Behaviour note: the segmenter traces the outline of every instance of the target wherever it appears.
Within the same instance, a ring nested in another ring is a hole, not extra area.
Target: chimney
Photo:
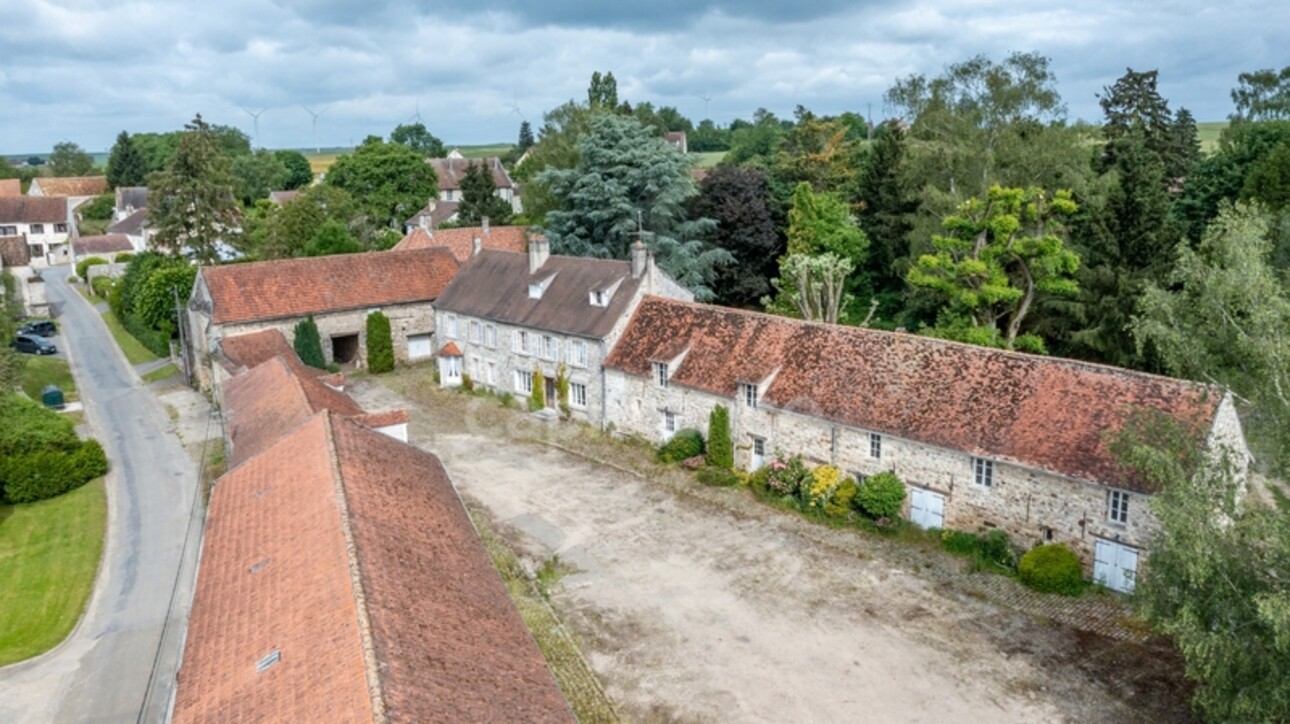
[[[545,236],[536,236],[529,240],[529,266],[530,274],[536,273],[546,262],[549,256],[549,243]]]
[[[639,239],[631,245],[631,274],[632,278],[641,278],[645,273],[649,263],[649,252],[642,240]]]
[[[489,218],[490,217],[486,216],[481,217],[482,234],[485,236],[489,235]]]
[[[475,236],[473,239],[473,245],[472,256],[478,255],[482,248],[482,242],[480,236]]]

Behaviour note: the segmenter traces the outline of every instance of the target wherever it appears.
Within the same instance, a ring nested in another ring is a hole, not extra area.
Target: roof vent
[[[257,672],[262,673],[269,669],[280,661],[281,655],[280,650],[274,649],[257,662]]]
[[[269,562],[270,558],[265,558],[249,567],[249,573],[253,574],[257,572],[263,568]]]

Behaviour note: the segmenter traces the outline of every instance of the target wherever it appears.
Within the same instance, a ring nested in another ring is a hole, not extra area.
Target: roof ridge
[[[909,332],[902,332],[785,317],[757,311],[698,302],[691,302],[648,293],[642,301],[658,301],[705,310],[711,309],[724,313],[733,313],[743,316],[767,319],[774,322],[791,324],[800,327],[820,327],[839,330],[845,333],[858,333],[902,339],[915,339],[920,343],[944,347],[967,349],[979,354],[996,353],[1009,357],[1028,359],[1038,362],[1061,365],[1073,368],[1130,375],[1136,377],[1157,379],[1190,386],[1202,391],[1211,390],[1222,390],[1220,386],[1174,377],[1078,359],[990,347]]]
[[[352,528],[347,497],[336,444],[333,413],[327,409],[320,413],[324,416],[325,437],[332,473],[334,493],[350,576],[350,582],[354,599],[365,671],[374,722],[388,722],[388,715],[379,673],[373,630],[367,604],[367,599],[363,586],[362,572]]]
[[[371,257],[380,258],[392,253],[401,254],[421,253],[426,254],[438,251],[445,251],[440,247],[428,247],[419,249],[403,250],[365,250],[361,252],[333,254],[311,257],[294,257],[259,260],[241,263],[206,265],[200,267],[202,271],[246,268],[252,266],[261,266],[278,265],[290,263],[315,263],[322,259],[347,259]],[[135,214],[147,209],[138,209]]]

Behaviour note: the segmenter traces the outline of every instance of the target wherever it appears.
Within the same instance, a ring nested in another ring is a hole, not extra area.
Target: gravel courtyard
[[[1159,643],[1120,642],[1004,606],[928,572],[963,564],[937,551],[821,526],[759,504],[742,490],[703,488],[678,471],[658,469],[640,448],[606,441],[573,425],[551,426],[483,399],[434,390],[425,371],[410,370],[377,381],[360,378],[349,390],[367,410],[404,405],[411,415],[411,442],[440,456],[463,496],[485,513],[534,569],[555,556],[568,573],[550,586],[552,604],[582,644],[582,650],[625,718],[636,721],[965,721],[1140,721],[1187,720],[1177,655]],[[583,454],[615,464],[591,462]]]

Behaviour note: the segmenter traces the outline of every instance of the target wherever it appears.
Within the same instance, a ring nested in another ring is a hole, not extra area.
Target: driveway
[[[931,568],[961,568],[961,560],[911,542],[888,541],[818,525],[754,501],[744,490],[704,488],[676,469],[649,472],[648,451],[606,442],[574,425],[547,426],[489,401],[432,389],[427,373],[402,372],[391,378],[356,380],[349,390],[366,409],[408,406],[411,441],[440,457],[462,495],[499,528],[533,568],[555,555],[571,572],[551,588],[551,602],[581,641],[584,653],[627,718],[638,721],[805,722],[866,721],[899,722],[1148,721],[1187,718],[1173,679],[1154,680],[1162,654],[1153,648],[1070,629],[994,603],[945,578],[974,581],[965,570],[952,576],[929,575]],[[590,450],[615,465],[596,463],[564,449]]]
[[[0,670],[0,722],[115,722],[158,721],[165,716],[177,666],[179,646],[191,596],[198,540],[195,529],[185,547],[193,512],[198,469],[174,433],[167,413],[131,370],[97,314],[79,294],[66,285],[67,267],[46,270],[47,295],[59,318],[61,344],[66,346],[93,434],[102,442],[112,466],[108,478],[108,535],[98,581],[84,618],[66,642],[42,657]]]

